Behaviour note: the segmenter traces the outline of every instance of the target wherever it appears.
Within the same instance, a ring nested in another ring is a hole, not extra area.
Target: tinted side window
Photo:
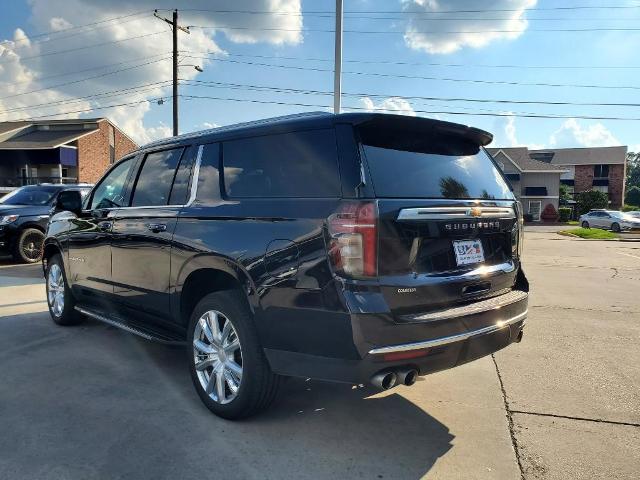
[[[333,129],[326,129],[264,136],[226,142],[222,145],[225,191],[230,198],[298,197],[336,197],[340,195],[340,181],[337,160],[337,153],[335,133]]]
[[[131,206],[159,206],[168,204],[169,197],[177,166],[184,149],[179,147],[178,149],[166,150],[147,154],[142,167],[139,173],[132,199]]]
[[[123,206],[124,199],[122,195],[124,187],[134,162],[134,158],[130,158],[120,163],[104,177],[95,190],[91,202],[90,209],[117,208]]]
[[[220,200],[220,180],[219,175],[220,153],[220,145],[217,143],[213,144],[204,145],[198,174],[197,197],[198,202],[207,203],[215,202]]]
[[[169,203],[171,205],[184,205],[188,200],[189,186],[194,161],[197,154],[197,148],[191,147],[183,156],[175,175]]]

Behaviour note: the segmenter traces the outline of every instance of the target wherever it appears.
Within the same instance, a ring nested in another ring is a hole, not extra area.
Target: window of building
[[[340,193],[340,180],[338,172],[335,130],[326,129],[264,136],[224,142],[222,146],[223,160],[224,183],[226,194],[232,198],[284,198],[299,197],[308,198],[337,197]]]
[[[598,191],[609,194],[608,193],[608,185],[593,185],[592,189]]]
[[[594,178],[608,178],[609,174],[609,165],[604,164],[602,165],[594,165]]]
[[[135,185],[131,206],[160,206],[168,204],[170,193],[177,167],[183,152],[183,148],[167,150],[147,154]]]
[[[546,196],[548,195],[546,187],[525,187],[525,190],[524,195],[527,196]]]

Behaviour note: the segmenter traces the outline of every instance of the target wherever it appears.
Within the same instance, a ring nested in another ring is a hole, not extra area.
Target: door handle
[[[98,229],[103,232],[107,232],[111,231],[112,226],[112,222],[108,221],[103,221],[98,223]]]
[[[147,223],[147,228],[154,233],[158,233],[166,231],[167,227],[166,224],[152,223],[148,224]]]

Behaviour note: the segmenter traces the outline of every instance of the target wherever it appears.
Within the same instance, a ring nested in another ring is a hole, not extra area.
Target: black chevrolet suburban
[[[332,381],[372,384],[382,389],[413,384],[418,376],[456,366],[490,354],[522,338],[528,303],[528,283],[520,264],[522,245],[522,210],[493,159],[482,149],[493,137],[480,129],[429,119],[370,113],[331,114],[315,113],[264,120],[175,137],[147,145],[114,164],[82,202],[78,192],[61,193],[45,239],[43,260],[49,309],[54,322],[69,326],[89,317],[159,342],[187,344],[191,379],[200,398],[215,414],[231,419],[249,416],[267,407],[275,397],[282,376],[300,376]]]

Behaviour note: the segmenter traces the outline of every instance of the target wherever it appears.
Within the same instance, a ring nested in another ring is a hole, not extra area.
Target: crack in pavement
[[[615,421],[611,420],[597,419],[582,417],[561,415],[536,412],[532,412],[515,410],[511,410],[511,414],[519,414],[537,416],[556,418],[563,419],[574,420],[615,425],[629,426],[634,427],[640,427],[640,423],[629,422]]]
[[[520,473],[521,480],[525,480],[524,469],[521,461],[519,448],[514,429],[514,425],[511,411],[508,402],[505,388],[494,353],[491,357],[493,361],[499,382],[504,404],[508,425],[509,432],[517,463]]]
[[[612,313],[625,313],[636,314],[640,313],[640,311],[615,309],[614,305],[608,309],[588,308],[572,307],[557,305],[529,305],[530,309],[536,308],[541,309],[553,309],[568,310],[587,311],[591,312]]]

